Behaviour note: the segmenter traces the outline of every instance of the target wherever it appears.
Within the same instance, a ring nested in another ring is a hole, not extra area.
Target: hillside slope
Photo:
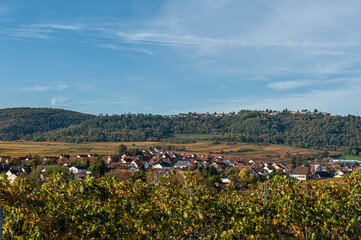
[[[312,114],[296,114],[286,111],[274,116],[266,112],[243,110],[239,112],[221,115],[211,114],[200,115],[191,113],[180,116],[168,116],[145,114],[99,115],[97,116],[59,109],[37,108],[0,109],[0,140],[17,140],[21,139],[37,141],[55,141],[78,142],[86,141],[93,142],[107,141],[111,142],[128,141],[159,141],[172,138],[177,135],[185,135],[192,134],[207,135],[209,140],[215,141],[219,140],[266,144],[284,144],[292,146],[343,151],[349,154],[358,154],[361,150],[361,118],[354,116],[328,116]]]
[[[6,141],[12,140],[27,139],[32,139],[32,133],[48,132],[52,130],[69,127],[69,126],[80,123],[87,120],[94,118],[96,116],[61,109],[41,108],[11,108],[7,109],[0,109],[0,139]]]
[[[338,116],[307,115],[293,114],[286,112],[277,116],[273,116],[256,111],[248,111],[244,110],[236,114],[227,114],[223,116],[207,115],[200,117],[194,115],[166,117],[159,115],[129,114],[107,116],[99,116],[92,118],[77,125],[73,125],[69,127],[52,131],[45,134],[35,134],[34,139],[38,141],[43,141],[48,140],[55,141],[59,140],[72,142],[77,141],[155,141],[169,138],[177,134],[211,134],[210,140],[221,140],[256,143],[275,144],[283,144],[300,147],[334,150],[345,150],[349,151],[354,150],[358,153],[361,141],[360,137],[361,121],[361,117],[349,116],[344,117]]]

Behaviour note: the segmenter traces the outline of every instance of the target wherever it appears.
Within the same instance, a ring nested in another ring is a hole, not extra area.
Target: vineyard
[[[23,179],[10,184],[5,175],[1,175],[0,188],[0,204],[3,208],[3,239],[361,239],[361,209],[360,205],[361,189],[361,173],[356,171],[350,176],[344,178],[345,184],[337,185],[331,182],[312,182],[302,183],[278,176],[264,183],[259,183],[251,194],[245,195],[229,185],[220,190],[204,188],[198,178],[191,172],[186,173],[184,186],[173,184],[165,177],[162,184],[153,185],[140,181],[130,181],[118,182],[110,178],[87,178],[83,181],[66,181],[59,173],[48,179],[37,189]]]

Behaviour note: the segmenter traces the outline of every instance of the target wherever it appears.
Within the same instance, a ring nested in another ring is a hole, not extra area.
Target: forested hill
[[[156,141],[165,139],[177,134],[211,134],[210,140],[222,140],[248,142],[284,144],[301,147],[307,147],[332,150],[358,149],[360,142],[360,137],[361,121],[360,117],[350,115],[345,117],[310,114],[295,114],[287,111],[283,112],[276,116],[266,112],[252,111],[243,110],[238,113],[233,113],[222,115],[211,114],[203,115],[188,114],[181,116],[170,116],[135,114],[128,114],[108,116],[98,116],[90,119],[79,124],[45,133],[33,134],[32,139],[37,141],[56,140],[75,142],[80,141]]]
[[[52,130],[64,128],[68,127],[75,124],[78,124],[84,121],[89,120],[96,116],[80,113],[72,111],[68,111],[60,109],[40,108],[10,108],[8,109],[0,109],[0,140],[8,141],[10,140],[29,139],[33,139],[32,134],[35,133],[48,132]]]
[[[243,110],[237,113],[221,114],[185,114],[181,116],[168,116],[144,114],[100,115],[96,116],[58,109],[45,109],[18,108],[0,110],[0,140],[16,140],[20,139],[40,141],[66,141],[70,142],[93,141],[157,141],[171,138],[178,134],[208,134],[210,140],[240,141],[241,142],[285,144],[295,146],[334,150],[352,151],[357,154],[359,150],[360,141],[361,118],[354,116],[330,116],[319,114],[310,114],[292,113],[288,111],[281,112],[277,115],[267,112]]]

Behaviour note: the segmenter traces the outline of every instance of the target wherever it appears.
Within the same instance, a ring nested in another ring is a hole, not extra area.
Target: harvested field
[[[288,151],[291,155],[300,154],[307,154],[321,152],[321,150],[317,150],[298,148],[281,145],[272,145],[266,146],[253,144],[201,141],[194,143],[185,144],[157,142],[90,142],[75,144],[77,143],[53,142],[41,142],[19,141],[12,142],[0,142],[0,155],[7,155],[15,157],[24,156],[29,154],[43,156],[55,156],[59,154],[69,154],[72,156],[79,154],[88,154],[109,155],[114,154],[115,150],[120,144],[124,144],[129,148],[147,149],[150,145],[152,147],[162,145],[186,146],[184,153],[188,154],[192,153],[199,154],[208,154],[221,155],[246,160],[252,160],[271,162],[290,161],[285,156]]]

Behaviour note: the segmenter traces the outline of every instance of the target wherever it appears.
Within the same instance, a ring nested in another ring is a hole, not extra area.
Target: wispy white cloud
[[[60,91],[61,91],[69,87],[69,86],[65,84],[60,84],[62,85],[59,85],[55,88]]]
[[[74,31],[81,30],[81,27],[76,25],[56,24],[33,24],[27,25],[23,24],[21,25],[20,25],[16,28],[11,28],[3,30],[3,34],[14,37],[19,38],[43,39],[43,40],[47,39],[51,39],[54,34],[60,31]]]
[[[131,52],[138,52],[150,55],[153,55],[153,52],[149,50],[142,48],[127,47],[114,44],[100,44],[99,47],[104,48],[120,51]]]
[[[39,29],[49,29],[66,30],[80,30],[81,28],[81,26],[75,25],[56,24],[30,24],[32,25],[27,25],[28,28]]]
[[[2,33],[11,37],[20,38],[41,39],[50,39],[50,37],[48,34],[52,31],[48,30],[40,29],[26,28],[22,27],[24,28],[13,28],[9,29],[6,31],[1,31],[4,32]]]
[[[46,92],[51,90],[55,90],[62,91],[67,88],[68,88],[68,85],[62,84],[55,86],[42,86],[38,85],[32,86],[21,88],[14,88],[12,89],[16,91],[33,92]]]
[[[50,102],[51,106],[57,106],[62,104],[70,99],[71,98],[65,97],[60,97],[54,96],[54,97],[50,99]]]
[[[42,86],[36,85],[34,86],[22,88],[18,89],[21,91],[34,92],[43,92],[48,91],[52,88],[48,86]]]
[[[301,87],[304,86],[309,85],[313,83],[313,81],[309,81],[306,80],[302,81],[280,81],[271,83],[266,86],[269,88],[271,88],[275,90],[288,90]]]
[[[341,51],[334,51],[320,50],[317,50],[313,51],[310,53],[319,55],[332,56],[345,56],[346,54],[345,52]]]

